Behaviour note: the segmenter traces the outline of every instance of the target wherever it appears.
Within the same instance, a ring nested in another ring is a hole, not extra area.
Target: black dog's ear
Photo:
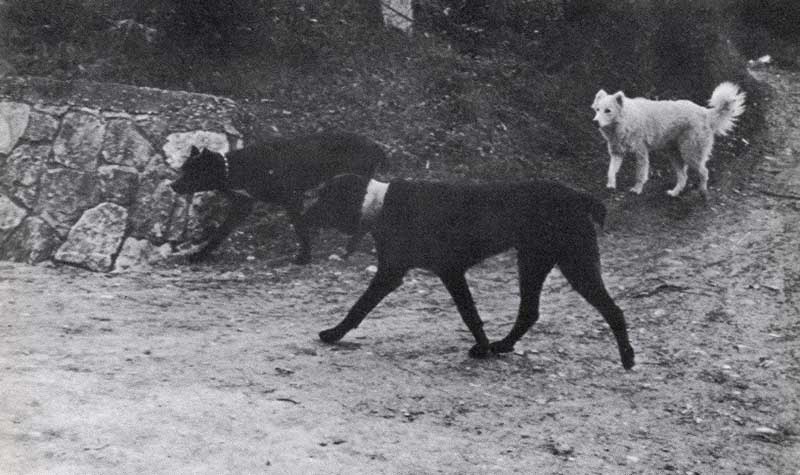
[[[200,154],[200,152],[198,148],[196,146],[192,145],[190,149],[190,155],[188,156],[195,156]]]

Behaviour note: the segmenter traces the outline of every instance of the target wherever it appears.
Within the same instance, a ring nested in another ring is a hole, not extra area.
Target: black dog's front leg
[[[345,318],[339,324],[332,328],[320,332],[319,336],[322,341],[328,343],[332,343],[341,339],[345,334],[359,325],[370,311],[387,295],[401,285],[404,272],[386,271],[379,269],[377,274],[373,278],[364,294],[358,300],[350,310]]]
[[[489,346],[494,353],[507,353],[513,351],[515,345],[537,321],[539,317],[539,303],[541,291],[546,278],[554,266],[554,259],[536,252],[531,252],[523,248],[518,251],[518,260],[520,295],[520,304],[517,318],[512,328],[507,336],[501,340],[494,342]]]
[[[230,211],[221,225],[213,231],[206,244],[199,250],[187,256],[188,261],[192,263],[199,262],[207,258],[210,253],[214,251],[233,230],[238,225],[252,212],[254,200],[249,197],[239,193],[228,191],[223,193],[230,202]]]
[[[483,324],[478,313],[463,273],[452,273],[439,276],[453,298],[464,322],[471,332],[477,343],[469,350],[469,356],[477,358],[486,356],[489,352],[489,342],[482,328]]]

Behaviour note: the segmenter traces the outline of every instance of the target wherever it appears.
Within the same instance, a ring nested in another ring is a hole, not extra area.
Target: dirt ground
[[[601,317],[555,271],[545,287],[540,320],[512,354],[478,361],[466,357],[472,339],[438,278],[416,271],[339,345],[320,344],[316,332],[337,323],[367,285],[374,256],[362,252],[348,261],[326,259],[330,252],[320,252],[310,267],[257,259],[224,260],[200,266],[172,265],[141,274],[101,275],[67,267],[0,264],[0,474],[175,473],[283,473],[800,474],[800,329],[799,310],[800,252],[800,75],[772,69],[758,74],[775,86],[776,98],[767,119],[772,132],[763,151],[752,154],[760,163],[745,182],[719,185],[705,207],[694,193],[677,201],[668,200],[658,188],[638,198],[620,193],[607,197],[612,209],[601,243],[606,284],[626,314],[638,361],[634,372],[622,370],[613,338]],[[503,337],[515,318],[518,294],[514,256],[511,252],[488,261],[467,275],[491,339]]]

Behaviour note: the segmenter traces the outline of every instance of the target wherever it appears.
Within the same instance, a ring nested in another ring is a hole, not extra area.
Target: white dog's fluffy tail
[[[711,122],[715,135],[725,135],[732,130],[736,122],[736,118],[744,112],[745,93],[741,91],[738,86],[730,82],[723,82],[716,87],[708,103],[710,108]]]

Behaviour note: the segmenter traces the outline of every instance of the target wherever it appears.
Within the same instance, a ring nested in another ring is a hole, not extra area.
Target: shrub
[[[93,9],[86,7],[84,2],[80,0],[8,0],[4,8],[7,18],[11,25],[16,25],[18,35],[33,37],[52,45],[68,41],[77,41],[82,42],[91,40],[95,32],[103,29],[106,20]]]

